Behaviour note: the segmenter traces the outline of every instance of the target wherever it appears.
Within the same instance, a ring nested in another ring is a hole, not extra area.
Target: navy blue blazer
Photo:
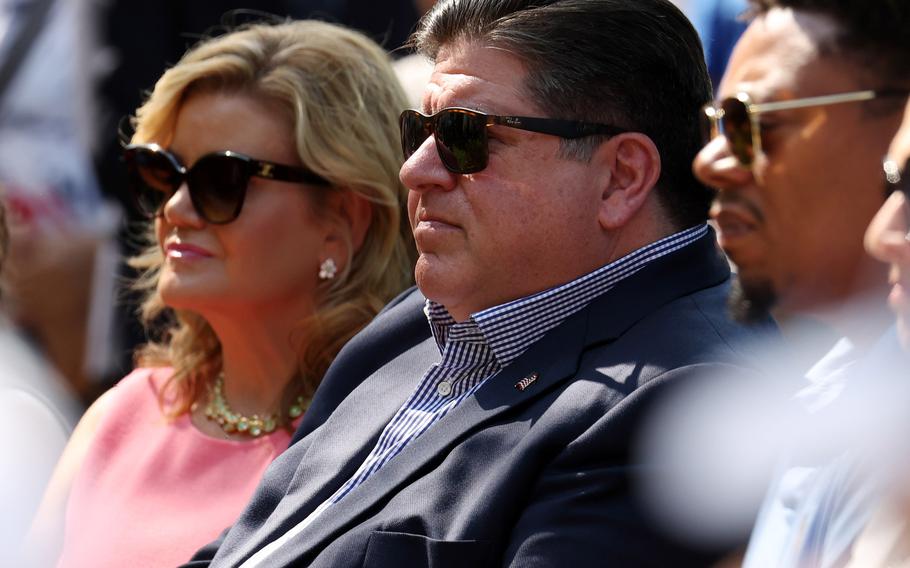
[[[725,305],[731,274],[711,232],[691,245],[657,260],[560,324],[341,501],[333,505],[269,559],[267,566],[361,567],[548,566],[705,566],[708,559],[671,541],[654,527],[632,489],[633,479],[649,465],[638,463],[629,450],[651,403],[678,382],[729,366],[737,372],[749,365],[747,344],[768,327],[744,328],[727,319]],[[302,520],[349,478],[371,450],[384,427],[415,388],[427,368],[441,358],[422,310],[425,299],[414,289],[399,298],[343,349],[327,374],[302,425],[297,441],[269,467],[254,497],[238,521],[219,540],[200,550],[186,567],[236,566]],[[540,377],[523,391],[516,383],[534,371]]]

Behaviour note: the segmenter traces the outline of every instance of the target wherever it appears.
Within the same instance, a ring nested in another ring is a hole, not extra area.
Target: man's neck
[[[441,301],[455,322],[461,323],[468,320],[472,315],[535,295],[568,284],[586,276],[631,254],[667,238],[687,231],[705,228],[707,223],[698,223],[690,227],[675,229],[667,223],[654,223],[647,234],[640,232],[635,233],[630,229],[610,240],[609,245],[598,255],[589,259],[587,264],[580,263],[574,273],[553,276],[548,280],[543,280],[538,286],[517,291],[513,294],[499,298],[487,298],[485,303],[457,305]]]

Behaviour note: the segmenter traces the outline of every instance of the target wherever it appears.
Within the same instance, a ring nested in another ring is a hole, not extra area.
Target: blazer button
[[[449,395],[452,391],[452,386],[449,382],[443,381],[437,384],[437,392],[439,395],[444,397]]]

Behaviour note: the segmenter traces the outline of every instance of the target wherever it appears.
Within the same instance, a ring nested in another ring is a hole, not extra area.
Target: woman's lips
[[[186,243],[175,242],[167,244],[165,248],[166,256],[171,259],[190,260],[209,258],[213,256],[211,252],[201,247]]]

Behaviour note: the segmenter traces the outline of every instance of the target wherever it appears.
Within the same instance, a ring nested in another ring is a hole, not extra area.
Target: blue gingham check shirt
[[[428,369],[416,389],[384,429],[373,449],[352,477],[305,519],[251,558],[244,566],[255,566],[273,550],[302,530],[327,509],[342,499],[401,452],[409,443],[420,436],[521,354],[545,334],[621,281],[655,260],[688,245],[707,234],[707,225],[703,224],[661,239],[566,284],[472,314],[465,322],[456,322],[443,306],[428,300],[424,308],[442,360]]]

